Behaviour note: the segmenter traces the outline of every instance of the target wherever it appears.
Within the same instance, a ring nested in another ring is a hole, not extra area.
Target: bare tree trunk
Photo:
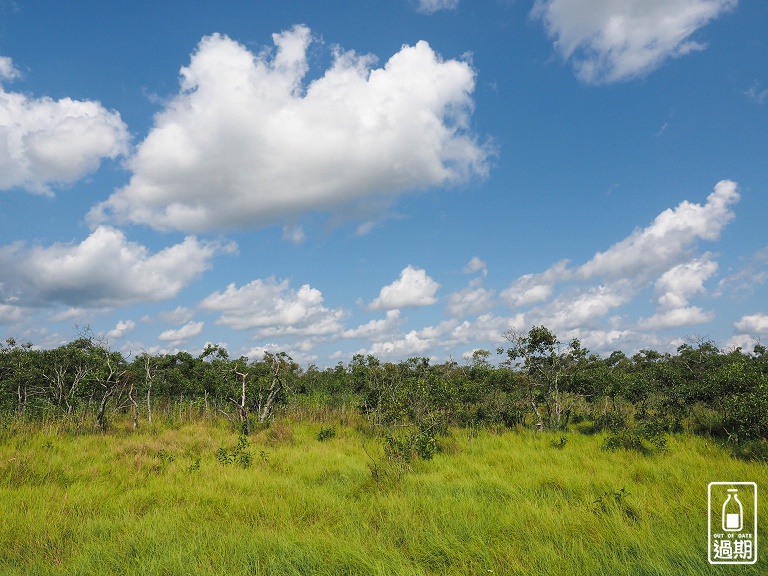
[[[128,393],[128,397],[130,402],[132,406],[131,410],[131,414],[133,423],[132,426],[134,430],[138,428],[138,405],[132,395],[134,387],[133,382],[131,382]]]
[[[146,399],[148,423],[152,424],[151,392],[152,390],[152,378],[153,380],[151,361],[151,357],[144,351],[145,382],[147,383],[147,395]]]
[[[248,372],[238,372],[235,368],[234,373],[241,378],[242,387],[240,404],[238,404],[238,411],[240,422],[245,424],[245,430],[248,435],[251,432],[246,405],[246,387],[247,379],[249,375]]]

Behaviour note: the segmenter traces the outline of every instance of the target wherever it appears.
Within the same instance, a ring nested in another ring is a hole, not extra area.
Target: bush
[[[321,427],[321,428],[317,436],[318,441],[323,442],[331,439],[336,437],[336,430],[333,428],[329,428]]]
[[[248,450],[249,444],[248,438],[244,435],[240,435],[238,442],[234,449],[230,451],[223,447],[219,448],[216,453],[216,457],[219,463],[224,466],[236,463],[245,469],[251,465],[252,461],[252,456],[250,451]]]

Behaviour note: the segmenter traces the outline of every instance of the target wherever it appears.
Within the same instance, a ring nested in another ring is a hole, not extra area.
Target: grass
[[[119,575],[374,574],[649,575],[766,574],[768,554],[759,547],[760,559],[753,566],[710,566],[707,561],[707,483],[718,480],[755,481],[764,492],[768,475],[766,465],[735,460],[713,443],[694,436],[670,437],[668,452],[648,456],[626,451],[602,451],[602,436],[546,434],[455,430],[432,461],[417,461],[407,473],[384,461],[380,447],[352,422],[322,422],[283,420],[248,437],[248,465],[222,465],[216,457],[220,447],[233,454],[239,435],[226,423],[200,420],[170,427],[159,422],[132,432],[127,424],[106,435],[63,433],[54,428],[15,427],[0,434],[0,573],[6,575]],[[768,527],[767,506],[761,492],[759,526]],[[334,428],[335,436],[318,441],[321,430]],[[371,474],[376,461],[378,480]]]

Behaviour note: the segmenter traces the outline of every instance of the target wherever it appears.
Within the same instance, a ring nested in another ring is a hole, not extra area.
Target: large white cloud
[[[556,49],[565,60],[572,59],[578,77],[587,82],[613,82],[644,75],[659,67],[665,60],[703,49],[704,45],[690,37],[700,28],[737,5],[737,0],[536,0],[531,16],[542,20],[549,35],[554,38]]]
[[[330,309],[323,305],[324,300],[321,291],[306,284],[297,290],[290,288],[289,280],[277,281],[274,277],[266,280],[257,279],[239,288],[233,282],[222,292],[214,292],[200,303],[201,309],[222,313],[217,323],[238,330],[257,329],[260,336],[300,335],[305,336],[335,334],[343,330],[342,320],[345,314],[342,310]]]
[[[90,219],[147,224],[155,228],[191,231],[254,227],[286,220],[307,210],[327,210],[374,198],[385,200],[414,189],[456,183],[486,172],[488,151],[468,132],[476,74],[467,62],[441,59],[426,42],[404,47],[381,68],[371,69],[375,58],[337,50],[332,67],[305,87],[310,30],[302,25],[272,36],[277,50],[272,57],[266,50],[256,55],[228,37],[216,34],[202,39],[188,66],[181,69],[181,90],[156,117],[153,128],[128,163],[133,173],[129,184],[92,209]]]
[[[370,310],[388,310],[409,307],[416,307],[434,304],[437,300],[435,295],[440,285],[427,275],[425,270],[408,265],[400,274],[399,279],[381,289],[379,297],[373,300],[369,306]]]
[[[179,291],[209,268],[213,255],[222,248],[218,244],[203,243],[190,236],[182,242],[153,254],[145,247],[137,243],[128,241],[123,232],[106,226],[100,226],[79,244],[54,244],[48,247],[40,246],[27,247],[21,242],[0,248],[0,298],[28,306],[42,306],[54,303],[91,308],[124,306],[141,302],[157,302],[175,297]]]
[[[99,102],[74,100],[67,98],[56,100],[46,97],[34,99],[20,93],[6,92],[0,83],[0,190],[21,187],[32,192],[50,194],[50,184],[69,184],[96,170],[103,158],[114,158],[127,153],[129,138],[128,130],[117,112],[107,110]],[[0,81],[13,79],[19,75],[8,57],[0,57]]]

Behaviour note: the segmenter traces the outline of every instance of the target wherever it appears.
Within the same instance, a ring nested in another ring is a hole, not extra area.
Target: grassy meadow
[[[406,466],[387,461],[379,443],[367,434],[362,419],[337,415],[323,419],[282,417],[238,445],[239,433],[227,421],[204,418],[146,424],[134,431],[128,422],[114,424],[108,434],[74,432],[59,424],[27,426],[11,422],[0,429],[0,575],[342,575],[452,574],[569,575],[755,575],[768,573],[768,552],[760,541],[758,564],[749,566],[710,566],[707,561],[707,483],[715,481],[758,481],[760,493],[759,526],[768,528],[767,465],[737,460],[711,441],[694,436],[671,436],[668,451],[651,455],[601,449],[602,435],[454,429],[435,458]]]

